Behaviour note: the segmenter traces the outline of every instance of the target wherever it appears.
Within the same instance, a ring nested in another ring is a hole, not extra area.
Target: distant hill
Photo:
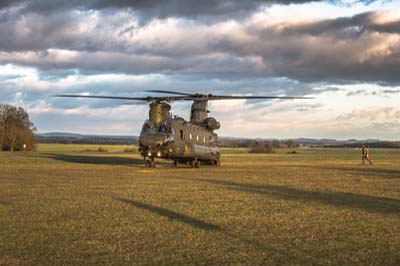
[[[298,144],[308,146],[334,146],[355,145],[374,143],[384,142],[378,139],[370,139],[362,140],[352,139],[346,140],[326,139],[322,139],[302,138],[295,138],[297,139],[292,139]]]
[[[120,136],[98,135],[86,135],[73,133],[57,132],[52,132],[50,133],[39,133],[35,135],[38,142],[41,143],[53,143],[76,144],[138,144],[138,136]]]
[[[53,132],[49,133],[40,133],[36,134],[36,136],[49,138],[53,137],[70,138],[77,138],[84,137],[84,135],[72,133],[56,132]]]
[[[118,136],[108,135],[88,135],[63,132],[51,132],[49,133],[39,133],[35,135],[39,143],[60,143],[83,144],[138,144],[138,136],[130,136],[122,135]],[[386,141],[375,139],[367,139],[363,140],[351,139],[347,140],[325,139],[301,138],[291,139],[298,145],[303,146],[326,147],[358,147],[363,144],[367,144],[372,147],[400,148],[400,142]],[[220,146],[231,147],[249,147],[249,144],[254,141],[272,141],[275,139],[267,138],[259,138],[251,139],[247,138],[229,137],[222,136],[220,138]],[[279,139],[280,142],[286,142],[290,139]]]
[[[256,141],[272,141],[277,140],[282,143],[288,142],[290,140],[294,141],[296,145],[302,146],[317,147],[359,147],[363,144],[366,144],[371,147],[394,148],[400,148],[400,142],[392,141],[387,141],[376,139],[366,139],[362,140],[352,139],[347,140],[325,139],[302,138],[286,139],[257,138],[255,139],[238,138],[226,137],[220,137],[220,146],[235,147],[248,147],[251,142]]]

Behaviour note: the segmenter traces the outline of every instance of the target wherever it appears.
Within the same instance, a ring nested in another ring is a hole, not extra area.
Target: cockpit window
[[[172,132],[171,128],[167,125],[163,124],[160,125],[152,124],[145,123],[142,128],[141,133],[141,134],[148,133],[168,133],[172,133]]]
[[[158,132],[166,132],[167,131],[165,126],[164,125],[160,125],[158,128]]]

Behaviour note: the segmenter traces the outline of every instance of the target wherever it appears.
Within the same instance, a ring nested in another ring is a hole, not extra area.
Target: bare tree
[[[287,140],[286,143],[289,149],[290,148],[296,148],[296,145],[295,141],[290,139],[291,140]]]
[[[21,134],[20,130],[16,125],[11,123],[10,125],[9,123],[8,131],[9,135],[8,140],[10,151],[13,152],[16,148],[17,150],[17,143],[20,138],[21,138]]]
[[[11,151],[24,149],[24,144],[27,150],[33,150],[35,147],[35,138],[33,133],[36,129],[30,121],[29,116],[26,111],[22,108],[6,104],[0,104],[0,150],[11,150]]]
[[[272,143],[269,141],[255,141],[251,144],[249,152],[252,153],[273,153],[276,151],[274,151]]]

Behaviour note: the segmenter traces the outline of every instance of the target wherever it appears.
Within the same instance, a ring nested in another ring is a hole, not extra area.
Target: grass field
[[[145,169],[139,154],[122,152],[128,147],[118,146],[101,146],[109,152],[89,152],[97,149],[99,145],[40,145],[36,153],[0,153],[0,265],[400,265],[400,150],[372,150],[373,167],[360,166],[360,151],[352,149],[300,149],[297,154],[289,154],[285,151],[266,155],[247,154],[245,150],[223,149],[222,168],[207,166],[195,170],[185,166],[173,168],[169,162],[162,162],[157,169]]]

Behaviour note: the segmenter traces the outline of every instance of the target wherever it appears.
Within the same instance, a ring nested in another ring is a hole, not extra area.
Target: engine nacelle
[[[216,130],[220,128],[220,124],[216,119],[212,117],[209,117],[204,120],[204,122],[205,126],[210,130]]]

